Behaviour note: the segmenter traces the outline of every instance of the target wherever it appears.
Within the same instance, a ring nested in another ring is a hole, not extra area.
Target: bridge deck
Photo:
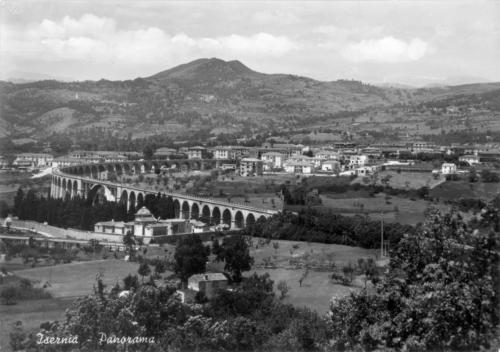
[[[77,179],[84,181],[107,186],[113,188],[124,188],[131,191],[140,192],[147,194],[155,194],[159,193],[164,194],[167,196],[189,200],[213,204],[229,208],[235,208],[248,211],[271,215],[277,214],[280,211],[256,207],[236,202],[227,202],[207,197],[203,197],[195,195],[164,191],[160,192],[144,188],[108,181],[95,179],[93,178],[77,175],[68,174],[63,172],[58,169],[52,169],[52,175],[66,178]]]

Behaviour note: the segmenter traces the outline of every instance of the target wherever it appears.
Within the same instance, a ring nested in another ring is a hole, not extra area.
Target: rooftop
[[[144,206],[137,211],[135,215],[138,216],[144,217],[145,216],[152,216],[152,213]]]
[[[224,274],[220,273],[205,273],[203,274],[196,274],[191,276],[188,280],[190,282],[210,281],[216,281],[227,280],[226,276]]]

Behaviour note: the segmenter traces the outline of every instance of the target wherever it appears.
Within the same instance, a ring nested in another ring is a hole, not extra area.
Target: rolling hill
[[[491,101],[497,102],[500,95],[500,82],[448,87],[412,89],[375,86],[356,81],[344,80],[324,82],[294,75],[278,74],[265,74],[254,71],[238,61],[227,61],[214,58],[196,60],[158,73],[149,77],[123,81],[110,81],[106,80],[74,82],[42,81],[18,84],[0,81],[0,136],[42,139],[55,134],[75,135],[81,133],[90,133],[94,130],[105,131],[118,136],[136,138],[159,134],[171,135],[173,139],[181,139],[201,130],[214,133],[228,131],[249,134],[277,130],[291,131],[315,125],[344,127],[346,122],[372,111],[384,111],[411,106],[425,106],[430,102],[445,100],[452,104],[457,96],[461,102],[473,101],[476,105]],[[495,110],[496,103],[487,105]]]

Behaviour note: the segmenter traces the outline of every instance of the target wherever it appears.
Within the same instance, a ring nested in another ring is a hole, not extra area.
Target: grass
[[[65,310],[69,307],[76,297],[92,293],[97,273],[102,273],[105,284],[109,290],[116,282],[123,283],[123,278],[129,274],[137,274],[138,264],[117,260],[97,260],[44,267],[40,267],[15,271],[15,275],[33,281],[35,286],[39,286],[49,282],[51,286],[46,289],[54,298],[50,299],[21,301],[11,306],[0,305],[0,351],[10,351],[9,334],[12,330],[13,324],[17,321],[22,321],[25,331],[36,331],[43,322],[63,319]],[[147,252],[152,256],[160,255],[162,250],[156,249]]]
[[[303,274],[303,270],[277,269],[258,269],[250,272],[251,273],[255,272],[260,275],[265,273],[269,273],[270,277],[274,282],[274,289],[278,298],[280,294],[276,287],[281,280],[285,281],[289,289],[288,294],[282,302],[291,304],[297,307],[305,307],[316,311],[321,314],[327,313],[329,308],[331,299],[345,297],[351,292],[360,290],[360,286],[345,286],[330,282],[330,277],[331,273],[327,272],[322,272],[310,271],[300,287],[299,280]]]
[[[334,261],[337,266],[345,265],[350,262],[355,262],[359,258],[373,257],[378,253],[374,250],[335,244],[311,243],[297,241],[273,240],[270,244],[256,247],[258,243],[258,239],[254,237],[253,242],[254,245],[251,249],[250,253],[254,258],[254,265],[263,264],[265,258],[271,257],[275,265],[284,267],[288,267],[290,259],[295,259],[303,257],[307,254],[309,255],[309,261]],[[279,247],[275,249],[271,243],[277,242]],[[295,250],[294,246],[299,246]]]
[[[285,281],[290,290],[284,301],[298,307],[306,307],[321,313],[327,313],[332,297],[343,297],[354,291],[359,290],[362,284],[359,278],[354,281],[352,286],[345,286],[334,283],[330,280],[331,271],[321,271],[311,270],[300,287],[299,280],[305,269],[297,269],[290,264],[290,259],[301,259],[309,264],[334,262],[339,271],[347,263],[355,264],[359,258],[376,258],[377,251],[363,248],[340,245],[277,240],[268,245],[259,246],[259,248],[254,248],[259,239],[254,239],[254,244],[250,253],[255,259],[254,269],[244,274],[248,276],[255,272],[261,275],[268,272],[274,283],[274,288],[278,297],[277,285],[281,280]],[[264,259],[270,257],[275,268],[263,268]],[[277,250],[272,246],[275,242],[279,244]]]
[[[62,320],[66,309],[70,307],[73,301],[72,299],[51,298],[53,299],[32,300],[20,302],[15,305],[0,305],[0,351],[11,351],[9,334],[13,331],[13,326],[15,322],[20,321],[23,323],[23,327],[26,332],[32,331],[36,332],[39,328],[40,324],[47,321]]]
[[[377,184],[382,184],[380,180],[390,175],[390,179],[388,185],[393,188],[404,189],[418,189],[425,186],[432,188],[443,182],[444,179],[442,178],[435,179],[431,172],[402,172],[398,173],[397,171],[380,171]],[[352,182],[364,184],[361,177],[359,177]]]
[[[73,297],[86,295],[92,293],[94,285],[96,281],[96,274],[101,273],[103,276],[103,281],[109,288],[117,282],[123,284],[123,278],[129,274],[137,274],[138,264],[134,263],[117,260],[96,260],[98,261],[79,262],[68,264],[63,264],[54,266],[29,269],[17,271],[14,273],[19,276],[42,284],[49,283],[50,285],[47,289],[53,296],[58,298],[65,297]]]
[[[378,194],[373,197],[361,197],[340,199],[338,198],[330,198],[329,195],[322,195],[321,198],[323,203],[323,207],[325,207],[343,215],[367,214],[376,219],[383,217],[385,221],[396,222],[413,225],[424,220],[424,213],[431,203],[422,199],[414,200],[406,198],[390,196],[386,201],[385,194]],[[363,207],[359,207],[362,203]]]
[[[277,286],[280,281],[285,281],[289,289],[288,296],[284,299],[284,303],[289,303],[297,307],[306,307],[322,314],[328,311],[331,298],[343,297],[354,291],[360,290],[365,285],[360,277],[356,277],[351,286],[344,286],[330,281],[332,270],[319,270],[311,269],[300,287],[299,280],[304,273],[305,268],[297,268],[294,264],[290,264],[290,260],[299,260],[309,265],[334,263],[339,273],[343,266],[349,264],[355,265],[360,258],[377,258],[378,250],[360,248],[333,244],[311,243],[295,241],[276,240],[267,245],[258,245],[259,239],[254,237],[253,244],[250,250],[250,254],[254,259],[253,269],[243,274],[248,277],[254,273],[261,275],[268,273],[274,282],[274,289],[276,296],[280,296]],[[211,262],[207,267],[208,271],[217,272],[223,271],[224,264]],[[264,263],[269,257],[272,267],[264,267]],[[273,243],[278,243],[277,249],[273,248]]]

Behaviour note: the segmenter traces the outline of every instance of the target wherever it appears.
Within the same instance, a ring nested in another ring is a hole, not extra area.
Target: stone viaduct
[[[75,197],[79,196],[86,199],[94,199],[98,192],[105,197],[107,201],[119,202],[127,205],[127,210],[132,205],[136,206],[144,201],[146,195],[150,194],[157,195],[158,191],[107,180],[109,173],[122,174],[139,174],[161,170],[205,170],[217,166],[217,160],[168,160],[166,161],[147,161],[88,164],[65,167],[52,170],[52,175],[50,197],[55,198]],[[261,218],[267,218],[279,212],[278,211],[210,198],[193,195],[170,192],[159,192],[172,199],[176,218],[198,219],[206,223],[215,224],[227,224],[233,229],[243,228],[248,224],[252,224]]]

